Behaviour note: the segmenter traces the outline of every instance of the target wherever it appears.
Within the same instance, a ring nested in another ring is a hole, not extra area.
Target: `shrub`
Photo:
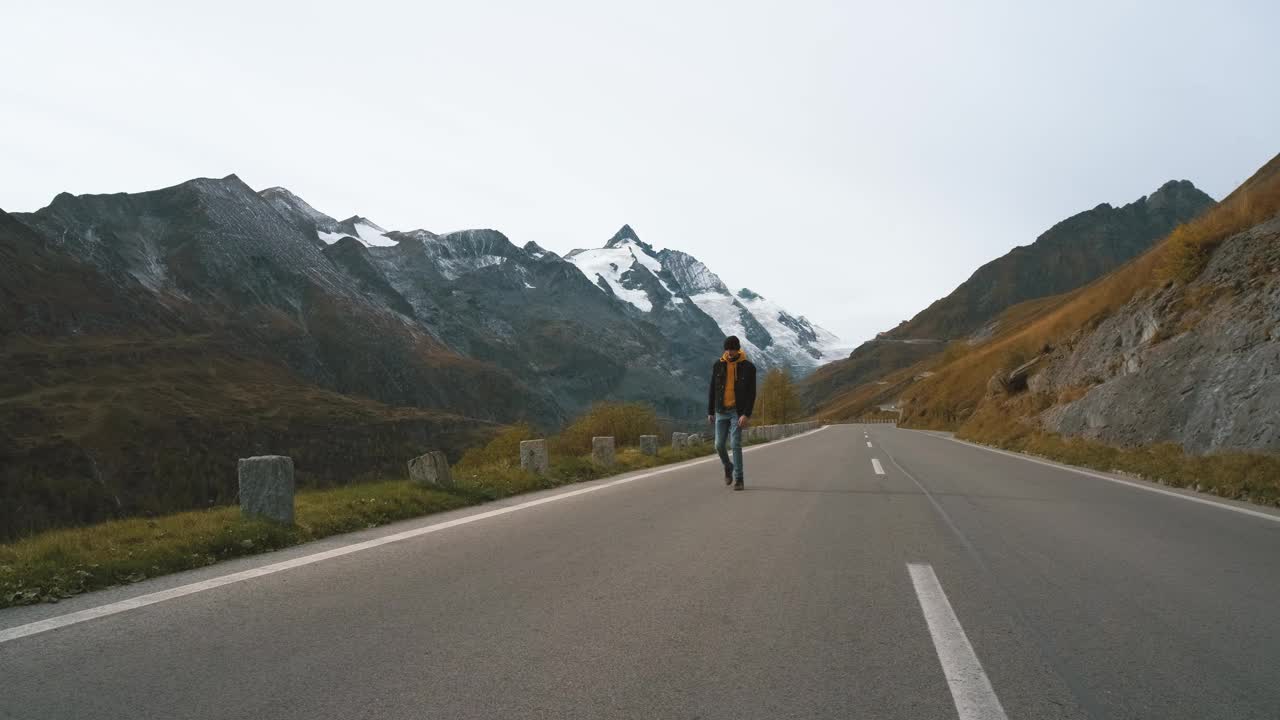
[[[644,403],[599,402],[567,427],[549,443],[551,452],[567,455],[590,452],[592,436],[613,436],[618,446],[631,446],[638,445],[640,434],[657,434],[659,424],[654,407]]]
[[[485,445],[468,449],[455,467],[463,469],[496,466],[502,468],[518,467],[519,461],[519,447],[521,442],[536,437],[533,428],[527,424],[523,423],[505,428]]]
[[[757,421],[761,424],[783,424],[797,421],[803,414],[800,400],[789,371],[781,368],[773,368],[768,371],[761,385],[757,402]]]

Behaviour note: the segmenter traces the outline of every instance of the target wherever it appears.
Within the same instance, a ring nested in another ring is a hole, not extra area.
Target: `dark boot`
[[[730,485],[733,481],[733,475],[734,465],[731,463],[724,466],[724,477],[726,485]]]
[[[740,478],[741,479],[737,479],[732,488],[736,491],[741,491],[745,489],[744,480]]]

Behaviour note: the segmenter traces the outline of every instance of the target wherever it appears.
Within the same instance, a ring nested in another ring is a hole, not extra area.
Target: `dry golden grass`
[[[1005,403],[988,405],[976,414],[957,434],[960,438],[1044,457],[1073,465],[1111,472],[1118,471],[1176,487],[1193,488],[1219,496],[1270,506],[1280,506],[1280,456],[1260,453],[1225,452],[1199,456],[1186,454],[1178,445],[1169,443],[1122,448],[1083,438],[1070,438],[1040,430],[1015,418],[1043,408],[1048,399],[1029,395]]]
[[[921,368],[929,366],[931,361],[924,361],[920,364],[890,374],[879,381],[875,381],[857,386],[830,399],[816,410],[815,416],[824,422],[837,422],[878,415],[878,405],[896,400],[905,388],[909,386],[915,374],[921,372]]]
[[[1156,276],[1161,283],[1174,282],[1186,283],[1192,281],[1202,272],[1214,250],[1228,237],[1267,220],[1280,210],[1280,155],[1257,172],[1254,176],[1216,206],[1199,217],[1176,228],[1158,249],[1160,258]]]

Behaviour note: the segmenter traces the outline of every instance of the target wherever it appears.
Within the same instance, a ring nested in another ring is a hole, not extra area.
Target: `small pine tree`
[[[773,368],[767,373],[759,391],[757,400],[758,410],[757,415],[761,424],[783,424],[798,421],[801,415],[801,407],[799,397],[788,370],[781,368]]]

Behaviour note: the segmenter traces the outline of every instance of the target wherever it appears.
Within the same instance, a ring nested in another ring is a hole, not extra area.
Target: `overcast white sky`
[[[365,215],[388,229],[493,227],[520,245],[531,239],[555,251],[599,245],[626,222],[646,241],[694,253],[734,287],[748,286],[856,343],[909,317],[965,279],[978,266],[1083,208],[1130,202],[1170,179],[1189,179],[1218,199],[1280,150],[1280,53],[1274,51],[1280,4],[1273,2],[626,2],[403,2],[313,3],[51,2],[4,2],[0,68],[0,207],[16,212],[41,208],[57,193],[144,191],[198,176],[237,174],[256,189],[283,184],[331,216]]]

